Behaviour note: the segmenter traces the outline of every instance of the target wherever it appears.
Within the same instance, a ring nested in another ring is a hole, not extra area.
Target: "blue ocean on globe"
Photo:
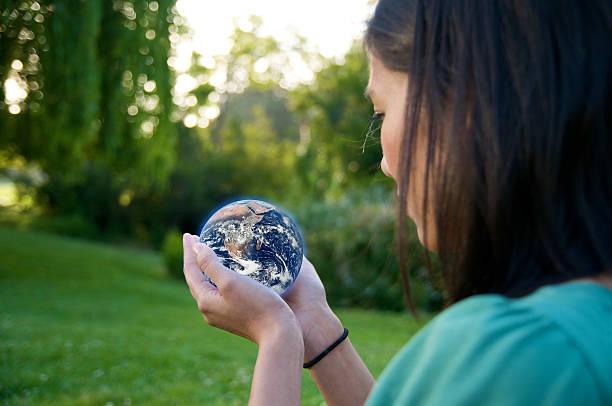
[[[239,200],[226,205],[216,211],[206,222],[200,235],[200,240],[212,249],[226,267],[239,273],[250,277],[269,287],[280,295],[284,294],[296,279],[301,267],[304,249],[302,235],[296,223],[287,213],[270,203],[259,200]],[[207,280],[214,285],[205,273],[204,274]]]

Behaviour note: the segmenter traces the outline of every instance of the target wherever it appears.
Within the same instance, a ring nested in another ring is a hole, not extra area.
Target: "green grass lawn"
[[[252,342],[206,325],[184,283],[168,279],[164,274],[159,256],[152,252],[121,248],[48,234],[0,227],[0,403],[15,405],[195,405],[230,405],[247,403],[257,348]],[[381,373],[385,365],[420,326],[409,315],[336,308],[336,313],[350,332],[350,339],[376,378]],[[324,402],[306,370],[303,376],[302,405],[319,405]]]

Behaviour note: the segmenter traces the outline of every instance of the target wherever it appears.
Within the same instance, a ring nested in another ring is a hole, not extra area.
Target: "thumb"
[[[221,291],[233,276],[234,272],[222,265],[214,251],[209,247],[203,243],[199,242],[199,239],[195,236],[193,246],[194,252],[196,257],[196,261],[199,267]]]

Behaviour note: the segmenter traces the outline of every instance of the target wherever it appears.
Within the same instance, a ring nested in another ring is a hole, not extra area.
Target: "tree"
[[[368,71],[367,60],[357,41],[346,55],[344,64],[332,64],[318,73],[312,85],[303,85],[290,94],[290,109],[301,117],[300,133],[301,141],[299,149],[298,170],[303,187],[320,196],[342,194],[347,185],[372,181],[372,176],[378,176],[380,161],[382,157],[376,131],[371,135],[365,149],[361,149],[368,129],[368,119],[373,113],[372,106],[363,95],[368,79]],[[390,188],[393,182],[378,178]]]
[[[0,79],[4,83],[0,108],[0,125],[3,129],[0,148],[39,166],[53,179],[77,179],[86,165],[93,162],[111,168],[115,175],[146,185],[164,182],[173,166],[173,145],[176,139],[175,128],[169,119],[172,106],[170,93],[171,73],[166,63],[169,50],[168,29],[173,19],[173,0],[145,1],[102,1],[74,2],[63,0],[48,2],[25,0],[16,5],[12,2],[3,2],[0,14]]]

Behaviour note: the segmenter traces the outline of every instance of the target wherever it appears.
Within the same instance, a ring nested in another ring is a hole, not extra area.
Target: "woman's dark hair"
[[[423,137],[427,150],[424,207],[433,207],[424,216],[433,216],[440,262],[440,279],[429,269],[433,281],[441,280],[447,306],[474,294],[495,293],[521,298],[541,286],[589,276],[612,269],[612,27],[612,2],[606,0],[519,1],[515,0],[380,0],[368,25],[364,41],[365,47],[389,69],[409,74],[405,134],[401,144],[398,223],[398,246],[401,274],[408,303],[413,308],[405,267],[406,207],[412,154],[418,137]],[[431,230],[425,229],[424,242]]]

